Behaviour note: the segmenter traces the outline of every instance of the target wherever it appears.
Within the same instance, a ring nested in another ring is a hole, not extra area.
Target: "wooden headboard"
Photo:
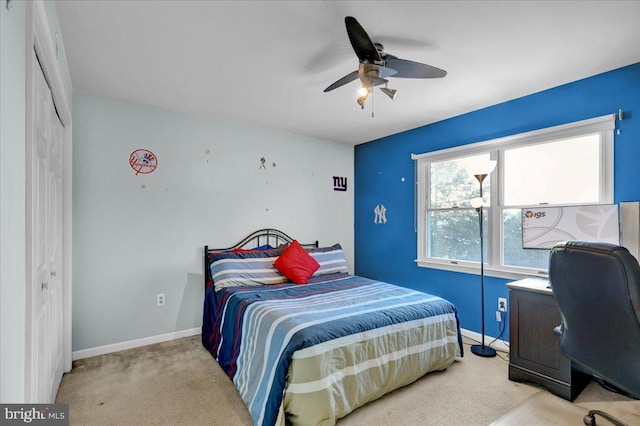
[[[212,253],[240,248],[246,248],[250,249],[261,246],[268,245],[276,248],[282,245],[290,244],[295,239],[280,230],[269,228],[264,228],[256,231],[250,234],[235,244],[231,246],[223,248],[211,248],[207,245],[204,246],[204,271],[205,289],[208,282],[212,281],[209,265],[209,259],[208,255]],[[304,247],[318,247],[318,241],[311,243],[299,243]]]

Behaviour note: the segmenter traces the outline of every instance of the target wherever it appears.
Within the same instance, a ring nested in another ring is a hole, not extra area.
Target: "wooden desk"
[[[591,377],[574,369],[571,361],[560,353],[559,338],[552,330],[561,323],[561,313],[546,279],[529,278],[507,284],[510,302],[510,352],[509,379],[518,382],[527,381],[540,384],[551,392],[565,399],[573,401],[589,382]]]

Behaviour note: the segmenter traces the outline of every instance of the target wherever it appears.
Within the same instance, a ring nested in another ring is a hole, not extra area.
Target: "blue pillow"
[[[280,255],[284,252],[285,248],[280,248],[276,249],[254,250],[244,250],[236,252],[222,252],[214,253],[209,256],[210,260],[210,269],[216,292],[225,287],[246,286],[252,286],[284,283],[288,281],[286,277],[273,267],[273,264]]]
[[[348,273],[347,263],[342,248],[340,244],[336,244],[330,247],[310,248],[304,248],[320,265],[320,266],[313,276],[336,273]]]

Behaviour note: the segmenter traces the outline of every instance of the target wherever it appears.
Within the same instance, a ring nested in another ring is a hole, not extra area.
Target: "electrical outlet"
[[[165,305],[165,295],[164,293],[160,293],[158,294],[157,295],[157,307],[160,307]]]
[[[502,320],[502,315],[500,311],[496,311],[496,320],[497,322],[501,322]]]
[[[507,312],[507,299],[505,298],[499,297],[498,300],[498,311]]]

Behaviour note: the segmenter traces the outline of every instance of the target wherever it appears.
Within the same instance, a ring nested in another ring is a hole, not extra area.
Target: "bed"
[[[202,342],[231,379],[246,404],[255,425],[330,425],[357,408],[415,380],[432,371],[443,370],[463,354],[458,316],[454,305],[440,297],[349,274],[340,244],[320,248],[318,242],[302,244],[279,230],[263,229],[251,234],[233,246],[219,249],[204,247],[205,294]]]

